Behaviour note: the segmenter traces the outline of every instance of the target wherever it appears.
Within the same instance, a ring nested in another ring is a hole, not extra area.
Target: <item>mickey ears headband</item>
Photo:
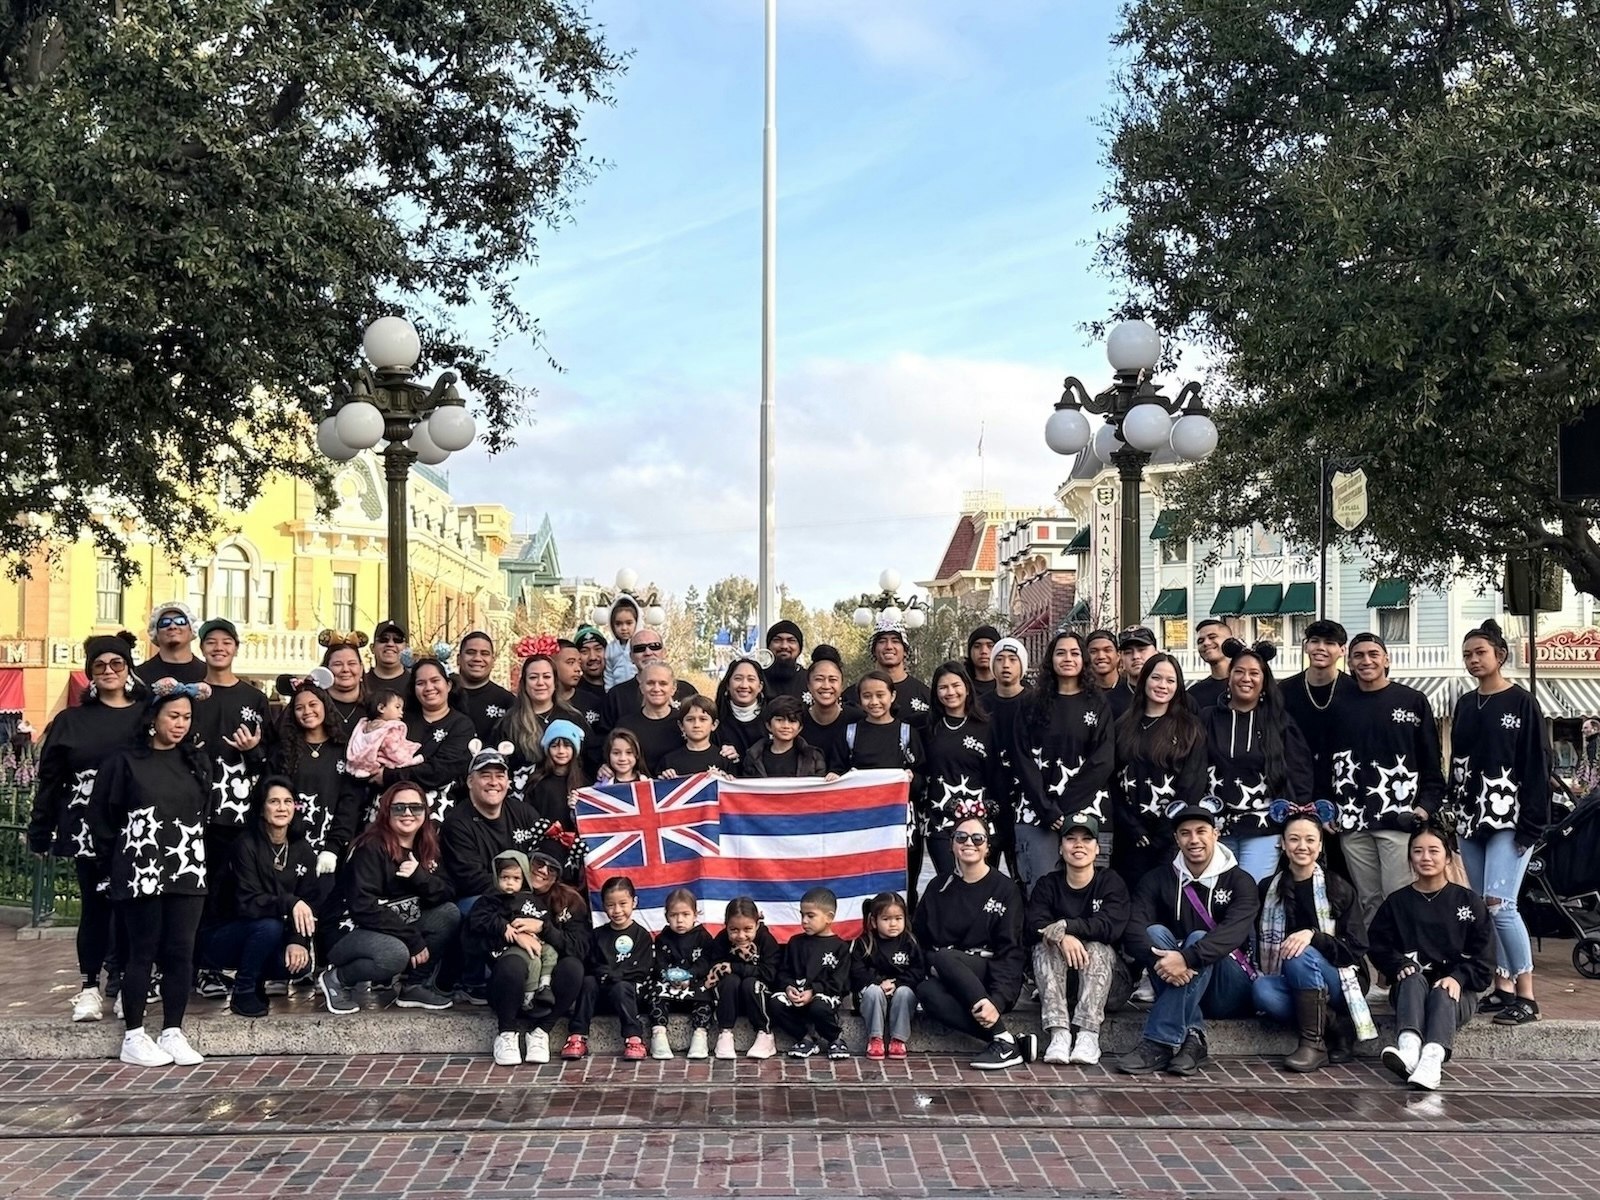
[[[318,634],[317,643],[325,648],[343,647],[348,646],[359,650],[365,647],[369,640],[368,635],[362,631],[350,631],[342,632],[330,629],[324,629]]]
[[[330,670],[325,667],[318,666],[305,675],[297,678],[291,678],[289,682],[291,693],[298,690],[307,685],[311,685],[324,690],[330,688],[333,682],[333,676]]]
[[[1272,802],[1268,810],[1269,819],[1274,823],[1280,825],[1286,824],[1290,819],[1299,817],[1314,820],[1323,825],[1332,824],[1336,817],[1336,810],[1328,800],[1320,800],[1303,804],[1294,804],[1284,799],[1279,799]]]
[[[187,697],[193,701],[201,701],[209,699],[211,692],[210,686],[204,682],[190,683],[181,683],[171,677],[165,677],[154,682],[150,687],[152,697],[158,701],[177,696]]]
[[[1221,798],[1209,795],[1192,802],[1176,801],[1169,804],[1165,812],[1166,820],[1177,821],[1185,812],[1192,815],[1199,811],[1216,818],[1224,808]]]
[[[1237,638],[1229,638],[1224,641],[1221,648],[1224,656],[1231,660],[1244,653],[1252,653],[1263,662],[1269,664],[1277,657],[1277,647],[1268,641],[1257,641],[1252,646]]]

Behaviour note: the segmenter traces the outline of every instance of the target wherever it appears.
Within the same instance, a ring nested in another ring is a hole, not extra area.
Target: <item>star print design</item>
[[[1213,893],[1213,902],[1218,905],[1225,906],[1231,903],[1232,895],[1231,890],[1227,889],[1219,889]]]
[[[295,869],[295,873],[297,877],[304,877],[307,873],[307,869],[304,863],[297,863]]]
[[[1050,793],[1057,796],[1063,796],[1071,780],[1081,772],[1082,766],[1074,768],[1068,766],[1063,762],[1058,761],[1054,764],[1059,774],[1057,781],[1046,788]]]
[[[164,854],[177,860],[170,873],[169,883],[176,887],[186,875],[191,876],[196,886],[202,887],[206,884],[205,849],[202,834],[202,825],[198,822],[192,825],[176,820],[174,826],[178,835],[178,843],[165,849]]]
[[[1458,787],[1465,785],[1471,761],[1470,756],[1452,756],[1451,781]]]
[[[987,748],[982,741],[982,739],[969,735],[963,738],[963,746],[967,749],[975,752],[985,759],[987,756]]]
[[[833,952],[827,952],[822,959],[822,965],[832,968],[838,966],[838,958]]]
[[[1159,783],[1152,780],[1149,786],[1149,796],[1142,808],[1148,815],[1164,815],[1168,805],[1175,799],[1176,775],[1165,775]]]
[[[913,712],[926,712],[931,711],[931,707],[928,703],[917,697],[913,697],[910,702],[910,706]]]
[[[983,906],[983,911],[992,914],[1002,916],[1007,912],[1007,906],[1002,902],[996,899],[992,898],[985,902]]]
[[[902,950],[894,952],[891,956],[891,962],[897,966],[905,966],[909,964],[910,960],[910,954]]]
[[[1474,915],[1470,906],[1462,905],[1456,911],[1456,917],[1458,921],[1463,923],[1470,922],[1474,919]]]
[[[1417,790],[1418,773],[1407,766],[1405,755],[1399,755],[1392,767],[1377,767],[1379,783],[1368,787],[1368,793],[1380,802],[1376,815],[1380,818],[1389,813],[1409,813]]]
[[[441,825],[450,809],[454,806],[453,785],[447,784],[440,788],[427,792],[427,798],[429,802],[429,815],[432,820]]]
[[[1098,725],[1098,714],[1092,711],[1088,711],[1084,713],[1084,724],[1093,727]]]
[[[219,824],[232,825],[242,825],[247,817],[252,784],[243,762],[233,763],[220,759],[217,762],[218,773],[213,782],[213,791],[215,799],[215,818]]]
[[[132,882],[132,890],[136,896],[149,896],[157,894],[160,884],[162,871],[161,864],[155,861],[135,864]]]
[[[94,783],[97,773],[97,769],[91,768],[76,772],[68,801],[68,810],[86,808],[91,798]]]
[[[240,710],[239,717],[239,722],[244,725],[261,724],[261,716],[252,707],[245,707]]]
[[[489,718],[497,720],[505,715],[507,711],[504,707],[496,705],[487,705],[485,708],[485,715]]]
[[[129,857],[136,858],[157,847],[157,840],[160,824],[155,817],[155,811],[153,806],[130,810],[124,830],[123,850]]]
[[[1494,776],[1485,775],[1481,778],[1477,800],[1477,824],[1495,828],[1514,828],[1518,802],[1518,789],[1508,766]]]
[[[1238,787],[1240,809],[1246,813],[1264,813],[1268,806],[1267,787],[1265,780],[1260,780],[1256,783],[1248,785],[1240,783]]]
[[[1509,713],[1502,715],[1501,722],[1501,726],[1508,730],[1520,730],[1522,726],[1521,718],[1514,714]]]
[[[958,812],[978,812],[984,808],[985,795],[982,787],[972,787],[964,774],[956,783],[944,779],[929,781],[938,784],[940,794],[929,805],[929,816],[952,818]]]
[[[327,827],[331,813],[322,804],[317,794],[297,793],[297,804],[301,817],[306,826],[308,839],[314,844],[321,845],[325,839],[328,831]]]
[[[447,736],[447,731],[443,728],[437,728],[432,732],[433,739],[436,743],[440,743],[444,741]]]

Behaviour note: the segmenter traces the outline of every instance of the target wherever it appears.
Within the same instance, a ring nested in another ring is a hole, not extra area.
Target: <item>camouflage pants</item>
[[[1043,1027],[1047,1029],[1075,1028],[1097,1033],[1107,1011],[1115,1011],[1125,1004],[1132,990],[1131,975],[1117,950],[1109,945],[1096,942],[1085,943],[1089,962],[1082,970],[1069,966],[1058,947],[1042,941],[1034,950],[1035,978],[1039,989]],[[1077,1006],[1071,1007],[1074,992]]]

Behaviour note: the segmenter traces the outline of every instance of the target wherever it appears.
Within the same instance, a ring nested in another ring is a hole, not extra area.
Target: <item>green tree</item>
[[[320,413],[330,384],[348,369],[364,323],[394,308],[411,314],[423,336],[423,369],[456,368],[487,414],[490,449],[504,447],[528,394],[488,365],[494,345],[512,337],[539,344],[539,326],[515,301],[516,271],[534,260],[537,229],[566,217],[572,191],[594,171],[578,132],[585,108],[606,102],[620,63],[579,0],[209,0],[202,4],[111,4],[98,0],[30,0],[0,6],[0,420],[13,434],[0,449],[0,551],[16,565],[47,541],[90,535],[131,573],[122,523],[148,513],[147,529],[172,556],[220,528],[214,499],[226,474],[235,505],[247,504],[271,469],[321,481],[327,468],[306,451],[307,417]],[[472,309],[493,322],[490,344],[469,340],[452,315]]]
[[[1600,100],[1595,92],[1600,30],[1592,5],[1552,0],[1250,0],[1128,0],[1117,44],[1126,56],[1109,115],[1111,181],[1103,207],[1118,218],[1100,239],[1100,265],[1130,286],[1121,314],[1142,316],[1199,346],[1218,364],[1208,383],[1221,435],[1220,451],[1177,484],[1178,534],[1210,537],[1260,521],[1303,545],[1316,542],[1319,454],[1362,459],[1370,482],[1370,518],[1358,535],[1380,572],[1439,583],[1460,572],[1493,581],[1508,552],[1548,551],[1581,590],[1600,595],[1600,550],[1590,530],[1599,508],[1557,499],[1554,464],[1557,427],[1600,398],[1600,312],[1593,301],[1600,272]]]
[[[741,645],[750,620],[757,610],[757,588],[753,581],[743,576],[728,576],[711,585],[707,590],[705,600],[705,616],[713,634],[719,629],[728,629],[733,636],[736,645]]]

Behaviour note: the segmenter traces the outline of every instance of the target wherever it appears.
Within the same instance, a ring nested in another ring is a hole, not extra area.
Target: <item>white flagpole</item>
[[[758,610],[761,639],[778,616],[775,556],[774,393],[776,317],[776,212],[777,206],[776,97],[777,0],[765,0],[765,93],[763,139],[762,310],[762,365],[760,423],[760,508]]]

